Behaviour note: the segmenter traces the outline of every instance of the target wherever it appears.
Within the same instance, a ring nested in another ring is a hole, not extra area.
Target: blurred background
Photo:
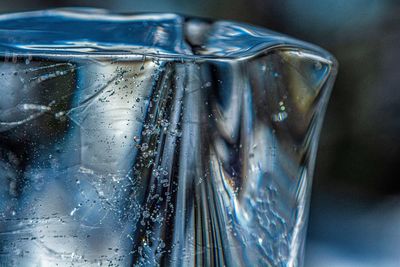
[[[400,266],[400,83],[400,1],[392,0],[290,0],[283,1],[269,0],[206,0],[198,1],[176,0],[141,1],[131,0],[71,1],[51,0],[14,0],[0,2],[0,13],[55,7],[76,6],[85,6],[105,8],[120,12],[140,12],[144,11],[175,12],[198,16],[238,20],[262,26],[317,44],[334,54],[340,63],[339,74],[331,98],[321,136],[313,187],[306,256],[306,267],[381,266]]]

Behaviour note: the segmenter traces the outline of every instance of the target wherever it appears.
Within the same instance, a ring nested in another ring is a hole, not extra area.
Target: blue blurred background
[[[75,6],[87,6],[105,8],[120,12],[141,12],[145,11],[174,12],[206,17],[238,20],[270,28],[322,46],[336,56],[340,64],[339,74],[328,109],[320,142],[313,188],[307,246],[306,267],[385,266],[400,266],[400,98],[400,1],[390,0],[290,0],[283,1],[269,0],[206,0],[198,1],[176,0],[141,1],[127,0],[77,1],[45,0],[15,0],[0,2],[0,13],[56,7]]]

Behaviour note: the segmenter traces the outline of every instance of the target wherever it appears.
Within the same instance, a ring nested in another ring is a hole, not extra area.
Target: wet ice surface
[[[302,261],[310,186],[319,130],[336,67],[329,54],[313,46],[252,26],[230,22],[210,22],[167,14],[116,15],[97,10],[53,10],[0,16],[0,86],[0,265],[16,266],[250,266],[298,266]]]

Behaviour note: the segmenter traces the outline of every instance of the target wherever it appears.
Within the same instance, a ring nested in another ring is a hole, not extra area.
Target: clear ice
[[[302,264],[312,174],[321,124],[337,67],[333,57],[320,48],[262,28],[229,21],[212,21],[169,14],[149,14],[121,15],[93,9],[60,9],[0,15],[0,266],[298,266]]]

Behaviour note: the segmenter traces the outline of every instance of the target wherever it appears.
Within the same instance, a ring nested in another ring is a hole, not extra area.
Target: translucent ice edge
[[[290,47],[309,50],[315,54],[333,63],[333,57],[321,48],[283,35],[269,30],[246,24],[229,21],[212,21],[195,18],[190,18],[175,14],[166,13],[122,14],[114,14],[102,9],[74,8],[67,9],[56,9],[6,14],[0,15],[0,55],[6,56],[21,55],[39,55],[59,57],[86,57],[90,56],[103,57],[127,57],[131,59],[135,57],[152,56],[163,58],[196,59],[228,59],[247,58],[277,47]]]

